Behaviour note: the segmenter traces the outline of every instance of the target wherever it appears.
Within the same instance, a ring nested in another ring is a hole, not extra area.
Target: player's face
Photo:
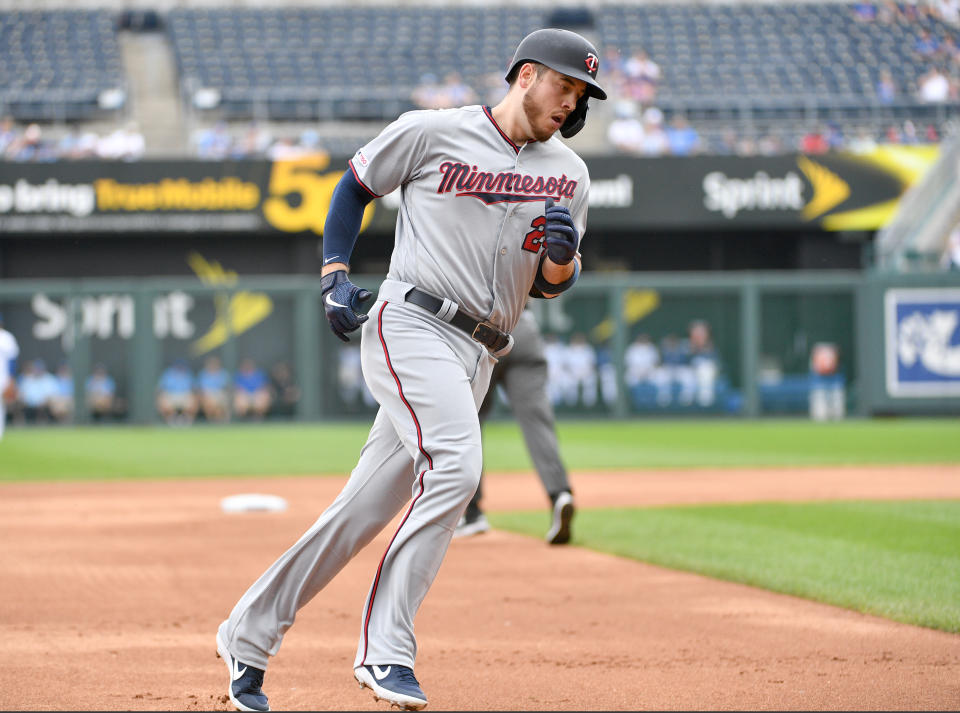
[[[536,80],[523,97],[522,105],[533,136],[538,141],[546,141],[559,129],[586,91],[586,83],[547,68]]]

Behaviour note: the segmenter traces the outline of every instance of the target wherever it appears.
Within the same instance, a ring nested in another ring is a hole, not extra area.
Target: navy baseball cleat
[[[380,666],[376,665],[365,665],[355,668],[354,674],[361,687],[367,687],[373,691],[375,700],[386,700],[392,704],[407,710],[419,710],[427,706],[427,699],[412,671],[409,667],[397,665]]]
[[[239,711],[252,711],[257,712],[270,711],[267,697],[262,690],[263,679],[265,671],[240,662],[230,654],[218,631],[217,638],[217,655],[223,659],[227,666],[229,674],[228,695],[231,702]]]

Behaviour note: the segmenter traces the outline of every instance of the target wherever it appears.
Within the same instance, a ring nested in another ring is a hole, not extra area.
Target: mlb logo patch
[[[960,289],[892,289],[885,292],[885,337],[886,389],[891,397],[960,397]]]

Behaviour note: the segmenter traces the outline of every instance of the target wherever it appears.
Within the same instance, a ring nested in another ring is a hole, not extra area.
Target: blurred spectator
[[[611,98],[620,97],[626,97],[626,78],[625,63],[618,48],[610,44],[605,50],[604,57],[600,66],[600,71],[604,78],[604,85],[607,89],[608,94]]]
[[[688,156],[700,153],[701,143],[699,133],[689,123],[686,118],[678,114],[671,119],[670,126],[665,130],[670,154],[677,156]]]
[[[877,16],[877,8],[873,2],[862,1],[854,3],[852,7],[854,18],[860,21],[867,22],[875,20]]]
[[[800,142],[799,149],[803,154],[813,155],[826,153],[829,149],[829,145],[821,127],[817,127],[804,134]]]
[[[702,320],[695,320],[688,326],[688,334],[690,361],[695,387],[695,399],[700,406],[707,407],[713,405],[716,397],[716,383],[719,372],[719,360],[713,344],[708,323]]]
[[[648,107],[643,114],[643,129],[644,133],[642,151],[645,156],[659,156],[669,152],[669,145],[666,134],[663,128],[663,113],[658,107]]]
[[[196,384],[199,395],[200,409],[207,421],[216,422],[225,422],[229,419],[228,400],[231,380],[228,372],[223,368],[220,358],[215,355],[210,355],[205,359],[204,366],[197,375]]]
[[[943,269],[954,271],[960,271],[960,222],[952,230],[948,236],[945,248],[941,258],[940,264]]]
[[[582,333],[574,333],[571,337],[566,349],[566,366],[569,378],[566,384],[567,388],[564,399],[565,403],[570,406],[575,405],[579,402],[585,407],[590,408],[596,404],[598,395],[597,364],[597,357],[594,348]]]
[[[270,376],[270,386],[273,399],[270,414],[282,417],[292,417],[296,415],[296,410],[302,393],[294,380],[292,370],[286,362],[281,361],[276,363],[271,369]]]
[[[893,144],[898,144],[902,143],[902,136],[900,128],[894,124],[889,124],[884,133],[884,143]]]
[[[483,80],[483,102],[489,106],[494,106],[500,102],[507,92],[508,86],[501,71],[495,71],[485,74]]]
[[[739,156],[754,156],[759,152],[758,141],[753,137],[748,135],[746,136],[737,137],[735,153]]]
[[[557,406],[563,401],[565,394],[568,390],[567,384],[570,380],[566,364],[566,345],[555,334],[544,334],[544,355],[547,362],[547,390],[549,399],[552,405]]]
[[[70,367],[67,363],[62,363],[58,368],[54,377],[56,382],[56,388],[49,401],[49,409],[52,416],[58,423],[67,423],[72,420],[74,411],[74,383]]]
[[[779,134],[775,133],[766,133],[758,139],[756,146],[756,152],[761,155],[768,156],[778,155],[784,153],[786,149],[783,140]]]
[[[738,136],[735,130],[731,127],[725,127],[715,145],[715,153],[722,155],[736,155],[738,152]]]
[[[87,407],[92,419],[97,422],[110,418],[114,414],[116,395],[116,382],[108,373],[104,364],[98,363],[94,367],[85,384],[85,396]]]
[[[129,122],[125,125],[118,128],[106,136],[102,137],[97,144],[97,156],[103,159],[112,160],[135,161],[143,157],[145,150],[145,139],[135,122]]]
[[[186,359],[178,359],[162,373],[158,383],[157,394],[157,409],[166,422],[171,425],[190,425],[196,417],[198,406],[197,396],[194,391],[194,381]]]
[[[240,140],[232,144],[230,150],[230,158],[243,158],[260,156],[265,154],[273,140],[269,131],[261,126],[258,122],[252,121],[247,126],[246,130]]]
[[[346,345],[339,348],[338,379],[339,390],[341,398],[345,404],[354,405],[361,400],[368,407],[376,407],[376,402],[367,386],[362,373],[360,347],[352,345]]]
[[[929,59],[935,56],[939,50],[940,44],[938,40],[926,29],[921,29],[919,35],[913,45],[913,51],[923,59]]]
[[[675,393],[678,402],[682,405],[690,405],[693,400],[695,389],[695,382],[694,373],[690,364],[690,355],[688,343],[680,340],[676,334],[671,333],[664,336],[660,345],[660,365],[654,371],[651,377],[657,389],[656,399],[659,406],[668,406],[674,401]]]
[[[920,138],[917,131],[916,126],[912,120],[908,119],[903,122],[902,137],[902,143],[906,145],[915,145],[920,143]]]
[[[627,86],[627,96],[645,105],[654,101],[661,76],[660,66],[642,49],[638,49],[631,54],[624,64]]]
[[[478,98],[476,92],[468,84],[464,82],[460,74],[455,71],[451,71],[445,77],[441,90],[441,97],[442,103],[439,108],[444,108],[457,107],[476,103]]]
[[[411,95],[411,99],[418,108],[425,109],[436,109],[440,104],[440,99],[441,89],[437,75],[432,73],[425,73],[420,78],[419,82],[412,91]]]
[[[887,69],[882,69],[876,87],[876,91],[877,99],[881,104],[888,105],[892,104],[895,100],[897,95],[897,87],[891,72]]]
[[[658,350],[647,333],[640,333],[627,348],[624,355],[624,364],[625,368],[624,381],[628,387],[633,387],[650,380],[660,359]]]
[[[935,0],[934,4],[936,12],[943,21],[956,26],[960,25],[960,0]]]
[[[308,138],[308,141],[313,141],[315,147],[311,147],[303,144],[291,137],[287,136],[277,139],[267,150],[266,157],[273,161],[290,160],[297,159],[312,154],[316,153],[320,150],[317,146],[318,142],[316,138],[312,139]]]
[[[8,148],[19,136],[14,124],[13,118],[9,116],[4,116],[0,121],[0,157],[4,156],[7,152]]]
[[[642,153],[644,133],[643,124],[636,116],[636,107],[633,101],[627,99],[623,99],[616,102],[614,109],[615,119],[608,124],[607,139],[611,146],[623,153],[638,155]]]
[[[860,154],[866,154],[871,152],[877,148],[877,143],[871,131],[866,127],[860,127],[857,131],[856,135],[850,140],[849,145],[850,151]]]
[[[232,141],[225,122],[219,120],[211,127],[198,131],[195,136],[197,155],[200,159],[211,160],[223,160],[229,155]]]
[[[50,402],[58,390],[57,380],[47,369],[45,362],[38,358],[27,363],[18,383],[19,399],[18,403],[20,420],[24,420],[28,422],[45,423],[51,419]]]
[[[241,360],[237,373],[234,379],[234,398],[233,405],[234,415],[238,418],[250,418],[260,422],[266,415],[271,405],[272,399],[268,377],[264,371],[258,367],[252,358],[246,357]]]
[[[925,103],[944,103],[948,101],[950,97],[950,82],[947,76],[939,68],[934,66],[919,78],[918,83],[918,95],[920,100]]]
[[[829,150],[833,151],[842,149],[845,144],[845,138],[843,129],[841,125],[835,121],[831,121],[827,125],[824,139],[825,138]]]
[[[597,345],[596,351],[597,363],[597,372],[599,383],[600,396],[603,402],[609,406],[615,405],[617,401],[618,390],[617,375],[617,368],[613,360],[612,350],[609,344]]]
[[[43,140],[41,127],[37,124],[33,123],[28,125],[25,131],[11,142],[7,149],[7,157],[11,160],[19,162],[48,162],[56,159],[55,147]]]
[[[461,106],[476,103],[478,98],[476,92],[467,84],[463,80],[460,74],[454,70],[446,75],[442,84],[438,82],[436,75],[430,73],[422,75],[420,83],[412,92],[411,98],[418,107],[426,109],[440,109]]]
[[[2,439],[7,421],[7,406],[15,407],[17,400],[17,387],[15,375],[16,361],[19,355],[19,345],[17,340],[11,332],[4,328],[3,316],[0,312],[0,439]]]

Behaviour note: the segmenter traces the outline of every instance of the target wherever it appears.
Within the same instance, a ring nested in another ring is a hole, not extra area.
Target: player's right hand
[[[343,269],[324,275],[321,279],[322,300],[326,316],[335,335],[344,342],[350,341],[346,334],[354,331],[367,321],[368,315],[359,311],[363,302],[367,301],[373,296],[370,291],[358,287],[351,282]]]
[[[549,197],[546,201],[545,214],[545,240],[547,255],[556,265],[566,265],[574,258],[579,241],[579,236],[568,208],[555,203]]]

